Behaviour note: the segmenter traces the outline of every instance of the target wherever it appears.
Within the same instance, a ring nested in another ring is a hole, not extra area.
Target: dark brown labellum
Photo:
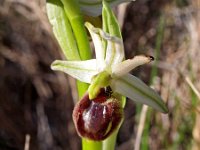
[[[88,93],[77,103],[74,109],[73,114],[73,120],[77,131],[80,136],[91,140],[98,141],[103,140],[109,136],[118,126],[122,119],[123,115],[123,110],[120,103],[116,98],[111,95],[109,95],[103,88],[96,99],[90,100],[88,94]]]

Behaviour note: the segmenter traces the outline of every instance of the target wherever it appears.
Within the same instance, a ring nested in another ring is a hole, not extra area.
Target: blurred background
[[[131,72],[140,78],[158,92],[162,97],[166,103],[169,109],[169,114],[164,115],[149,108],[136,104],[132,101],[128,100],[125,108],[125,120],[121,128],[117,139],[116,150],[200,150],[200,53],[200,0],[138,0],[137,1],[120,5],[115,10],[122,28],[123,39],[125,44],[126,58],[131,58],[138,54],[147,54],[152,55],[156,58],[154,62],[148,65],[139,67]],[[49,67],[52,61],[63,58],[62,54],[57,42],[54,37],[45,12],[45,0],[0,0],[0,150],[28,150],[28,146],[33,150],[81,150],[81,140],[77,135],[72,120],[72,110],[77,99],[75,83],[73,79],[62,73],[58,72],[53,72]]]

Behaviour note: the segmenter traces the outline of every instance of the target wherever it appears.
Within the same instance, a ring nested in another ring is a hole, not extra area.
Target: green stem
[[[84,22],[82,14],[80,11],[79,5],[77,1],[77,0],[61,0],[64,6],[65,11],[68,17],[72,27],[72,29],[74,33],[77,43],[79,50],[80,56],[82,60],[86,60],[91,58],[91,53],[90,46],[86,30],[84,26]]]
[[[83,17],[81,12],[77,1],[75,0],[61,0],[64,6],[65,11],[68,17],[73,31],[76,39],[79,51],[80,56],[82,60],[86,60],[91,58],[91,53],[89,41],[84,25]],[[82,139],[82,149],[85,150],[102,150],[102,142],[97,142],[91,141],[84,139]],[[77,85],[79,97],[82,97],[85,92],[88,88],[88,84],[77,81]]]
[[[104,141],[103,142],[103,150],[114,150],[115,149],[115,145],[118,132],[118,129],[113,133],[112,134],[109,138]]]
[[[82,149],[85,150],[102,150],[102,142],[98,142],[92,141],[82,138]]]
[[[87,90],[89,86],[87,83],[84,83],[78,80],[76,82],[78,93],[79,98],[83,97],[83,96]]]

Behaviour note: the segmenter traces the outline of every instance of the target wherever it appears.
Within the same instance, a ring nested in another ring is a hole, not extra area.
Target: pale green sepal
[[[68,60],[80,60],[78,49],[75,38],[72,31],[71,26],[67,17],[65,13],[63,4],[60,1],[56,0],[47,0],[47,6],[46,4],[47,13],[48,17],[53,29],[53,31],[57,40],[65,56]]]
[[[101,15],[102,11],[102,1],[100,0],[79,0],[79,2],[81,9],[86,15],[91,16],[97,16]],[[123,2],[127,2],[132,0],[110,0],[112,1],[107,1],[111,6],[112,7],[113,7]]]
[[[131,59],[129,59],[119,63],[119,64],[114,65],[112,68],[112,77],[120,77],[128,73],[129,72],[133,69],[139,66],[150,62],[154,60],[155,59],[151,56],[139,55]]]
[[[109,73],[105,71],[104,71],[100,73],[92,79],[92,81],[88,89],[89,96],[89,100],[90,98],[91,100],[97,97],[100,91],[100,89],[109,85],[110,81],[111,78]]]
[[[98,63],[97,66],[98,70],[100,71],[104,70],[105,66],[104,55],[105,57],[105,51],[103,47],[102,38],[100,35],[100,30],[102,29],[96,28],[91,24],[88,22],[86,22],[85,25],[89,31],[93,41],[95,49],[96,59]]]
[[[163,113],[167,113],[168,111],[168,109],[162,99],[154,90],[149,87],[143,82],[141,80],[130,74],[128,74],[120,78],[112,80],[111,83],[111,87],[113,91],[125,96],[135,101],[140,103],[145,104],[152,107],[157,110]]]
[[[66,73],[79,80],[86,83],[91,83],[91,81],[92,77],[96,75],[99,72],[97,71],[96,70],[96,59],[90,59],[92,60],[80,61],[67,61],[57,60],[52,63],[51,68],[53,70],[61,71]]]

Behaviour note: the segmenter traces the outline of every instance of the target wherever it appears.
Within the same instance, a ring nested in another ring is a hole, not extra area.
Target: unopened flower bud
[[[95,99],[91,100],[90,101],[88,93],[77,103],[74,109],[73,114],[73,120],[77,131],[80,136],[91,140],[98,141],[103,140],[109,136],[118,126],[122,119],[123,115],[123,110],[121,106],[120,101],[116,99],[116,98],[109,94],[103,89],[102,88],[99,94]]]

